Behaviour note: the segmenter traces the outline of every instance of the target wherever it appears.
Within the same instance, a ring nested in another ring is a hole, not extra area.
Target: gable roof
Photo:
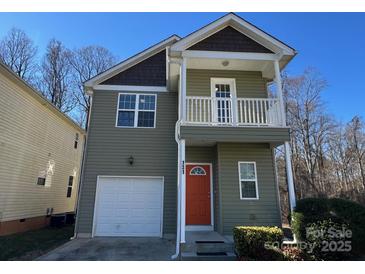
[[[95,76],[84,83],[85,88],[87,90],[100,83],[133,66],[152,56],[181,39],[178,35],[172,35],[164,40],[146,49],[127,59],[119,63],[107,70]]]
[[[241,52],[269,53],[273,53],[273,52],[244,34],[240,32],[231,26],[227,26],[219,31],[189,47],[187,50],[195,50],[218,51]]]
[[[37,100],[44,106],[47,107],[57,115],[77,130],[83,134],[85,134],[85,130],[83,129],[77,124],[68,116],[64,113],[62,112],[38,91],[36,90],[31,86],[24,80],[21,78],[6,65],[2,62],[0,60],[0,73],[17,84],[22,86],[25,91],[27,92]]]
[[[182,51],[187,49],[197,43],[216,33],[225,28],[229,26],[244,34],[246,36],[253,40],[272,51],[276,53],[280,53],[284,55],[295,55],[296,53],[295,49],[294,49],[283,42],[248,22],[234,13],[230,13],[226,15],[207,25],[188,35],[171,46],[171,51]]]

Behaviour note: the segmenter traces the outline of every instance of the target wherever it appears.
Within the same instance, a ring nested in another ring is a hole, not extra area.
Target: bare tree
[[[77,102],[79,110],[78,117],[80,124],[86,127],[88,114],[90,107],[90,103],[89,96],[84,92],[83,87],[83,83],[98,74],[106,70],[112,66],[115,62],[115,58],[110,51],[103,47],[99,46],[88,46],[78,49],[74,50],[69,56],[69,61],[72,67],[72,80],[74,88],[74,97]]]
[[[346,134],[348,139],[351,146],[350,148],[354,159],[355,164],[358,165],[359,172],[361,180],[362,186],[365,190],[365,142],[364,123],[360,117],[356,116],[350,121],[347,126],[347,130]]]
[[[33,81],[36,68],[36,60],[37,48],[32,41],[26,34],[22,29],[12,28],[7,34],[0,42],[0,60],[7,65],[18,75],[22,78],[28,81]]]
[[[296,192],[298,198],[325,196],[326,197],[341,197],[349,199],[365,204],[365,127],[363,119],[356,116],[348,123],[344,125],[336,121],[327,111],[321,97],[323,91],[328,84],[319,72],[313,69],[307,69],[301,76],[293,77],[283,74],[283,85],[287,122],[290,127],[291,133],[292,162]],[[283,151],[278,147],[276,154],[276,158],[280,183],[280,188],[284,211],[287,206],[285,202],[287,193],[285,181],[285,164]]]
[[[41,71],[42,75],[40,81],[41,92],[57,107],[64,113],[70,112],[75,106],[75,102],[71,88],[71,66],[69,60],[70,53],[59,40],[52,39],[49,43],[44,57],[42,62]]]
[[[307,69],[300,77],[286,78],[284,82],[284,89],[286,100],[286,106],[288,123],[291,128],[291,137],[293,153],[294,166],[296,170],[296,175],[301,177],[296,179],[310,186],[312,191],[319,195],[326,192],[323,179],[323,168],[325,164],[326,140],[331,129],[334,125],[330,116],[326,114],[324,105],[321,99],[321,93],[328,84],[317,71],[313,69]],[[303,191],[309,190],[304,186]]]

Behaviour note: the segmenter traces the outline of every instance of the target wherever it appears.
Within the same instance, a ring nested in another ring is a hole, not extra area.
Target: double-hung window
[[[257,180],[256,163],[254,162],[238,162],[239,175],[239,179],[240,195],[241,200],[259,199],[258,190]]]
[[[120,93],[118,99],[118,105],[116,126],[118,127],[151,128],[155,128],[156,118],[156,94],[130,94]]]

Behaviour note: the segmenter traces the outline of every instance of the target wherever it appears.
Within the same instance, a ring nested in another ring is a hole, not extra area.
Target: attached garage
[[[162,237],[163,205],[163,177],[125,177],[99,176],[97,182],[97,189],[94,216],[94,236],[127,236],[150,237]]]

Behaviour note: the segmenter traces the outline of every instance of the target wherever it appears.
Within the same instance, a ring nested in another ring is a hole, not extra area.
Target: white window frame
[[[236,98],[236,79],[234,78],[221,78],[213,77],[215,78],[210,78],[211,86],[211,96],[214,98],[216,96],[215,85],[218,84],[230,85],[231,89],[230,91],[231,93],[231,97],[229,98]]]
[[[235,125],[237,121],[237,105],[236,101],[237,97],[236,83],[236,79],[234,78],[221,78],[213,77],[215,78],[210,78],[211,92],[211,96],[212,98],[216,98],[216,94],[215,85],[218,84],[230,85],[230,89],[231,97],[230,96],[231,104],[231,110],[232,114],[231,121],[228,123],[224,122],[223,124],[233,124]],[[213,119],[214,121],[218,121],[218,114],[217,107],[213,99],[212,101]]]
[[[257,200],[259,199],[258,184],[257,175],[256,162],[252,161],[239,161],[238,164],[239,183],[240,200]],[[250,182],[255,181],[255,183],[256,197],[249,197],[251,198],[246,197],[242,197],[242,181]],[[241,172],[240,165],[243,164],[253,164],[254,166],[255,175],[255,179],[242,179],[241,176]]]
[[[136,93],[119,93],[118,95],[117,108],[116,114],[115,127],[120,128],[140,128],[149,129],[156,128],[157,112],[157,96],[156,94]],[[141,112],[154,112],[154,123],[153,127],[139,127],[138,124],[138,113]],[[134,125],[132,126],[119,126],[118,123],[118,115],[119,111],[127,111],[134,112]],[[154,96],[155,98],[155,105],[154,110],[139,110],[139,99],[140,95],[150,96]],[[133,109],[121,109],[119,108],[120,96],[123,95],[135,95],[136,97],[135,107],[133,111]]]

